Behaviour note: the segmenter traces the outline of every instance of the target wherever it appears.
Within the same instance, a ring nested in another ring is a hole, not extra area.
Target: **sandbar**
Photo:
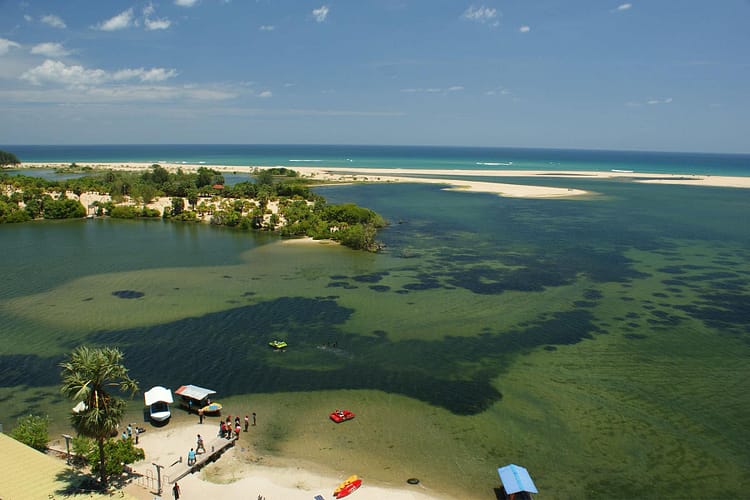
[[[377,182],[381,183],[396,182],[425,183],[450,185],[445,189],[492,193],[505,197],[534,198],[572,198],[595,194],[586,190],[549,186],[466,180],[465,177],[514,178],[609,179],[656,184],[670,184],[738,188],[750,188],[750,177],[689,174],[669,174],[620,171],[575,171],[539,170],[468,170],[376,168],[359,167],[355,169],[339,167],[295,167],[284,167],[299,172],[302,176],[326,182]],[[257,169],[274,168],[274,166],[244,166],[168,163],[158,163],[169,171],[181,170],[192,173],[200,168],[208,168],[224,173],[251,173]],[[103,170],[146,170],[154,164],[147,162],[84,162],[76,164],[80,167],[87,167]],[[70,163],[52,162],[21,163],[20,168],[67,168]]]

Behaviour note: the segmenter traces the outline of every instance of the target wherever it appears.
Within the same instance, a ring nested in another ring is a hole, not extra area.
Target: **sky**
[[[477,2],[458,0],[64,0],[0,0],[0,144],[346,144],[435,145],[749,153],[750,149],[750,0],[481,0]]]

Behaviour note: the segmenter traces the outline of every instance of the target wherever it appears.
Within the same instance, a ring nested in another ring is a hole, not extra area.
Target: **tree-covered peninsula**
[[[373,211],[353,204],[332,205],[310,189],[315,181],[303,178],[295,171],[284,168],[255,169],[252,180],[227,186],[219,171],[203,167],[194,172],[170,171],[155,163],[146,171],[93,170],[72,164],[67,170],[84,173],[81,177],[60,181],[0,173],[0,223],[23,222],[39,219],[78,218],[88,216],[106,216],[116,218],[162,218],[176,221],[202,222],[233,227],[243,230],[274,231],[284,236],[307,236],[317,239],[330,239],[352,248],[375,251],[380,247],[375,238],[377,229],[385,225],[384,219]]]

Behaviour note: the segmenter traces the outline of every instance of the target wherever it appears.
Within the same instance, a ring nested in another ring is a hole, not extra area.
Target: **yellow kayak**
[[[201,410],[204,414],[211,413],[217,413],[221,411],[223,407],[220,403],[216,403],[214,402],[201,408]]]

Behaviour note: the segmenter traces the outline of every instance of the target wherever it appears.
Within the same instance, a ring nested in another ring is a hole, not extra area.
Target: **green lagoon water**
[[[266,463],[282,457],[321,465],[345,476],[355,472],[372,481],[403,486],[407,478],[418,477],[429,491],[459,498],[495,498],[496,467],[515,462],[529,469],[543,498],[683,498],[706,494],[729,498],[745,497],[750,486],[750,259],[750,197],[746,190],[654,185],[569,178],[533,182],[595,190],[595,195],[580,200],[527,200],[441,190],[438,186],[413,184],[363,185],[319,188],[330,202],[352,201],[382,213],[391,223],[378,237],[387,245],[381,254],[368,254],[330,245],[287,244],[274,237],[199,225],[98,220],[0,226],[2,284],[0,288],[0,420],[8,430],[22,414],[48,413],[56,431],[64,428],[71,403],[58,396],[58,362],[80,343],[118,345],[140,386],[196,384],[216,389],[229,414],[258,412],[259,425],[249,436]],[[339,406],[353,410],[358,418],[337,427],[326,416]],[[285,338],[291,346],[284,354],[268,350],[268,340]],[[131,405],[134,418],[141,412],[140,394]]]

